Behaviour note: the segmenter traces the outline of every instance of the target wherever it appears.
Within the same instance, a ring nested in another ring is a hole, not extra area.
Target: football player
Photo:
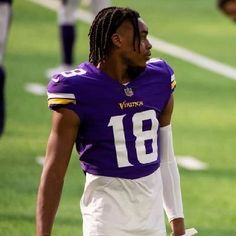
[[[80,4],[81,0],[61,0],[61,2],[58,11],[58,20],[59,30],[60,34],[59,35],[61,50],[61,63],[58,67],[47,70],[46,75],[47,78],[51,78],[55,74],[60,72],[64,70],[71,70],[74,64],[74,47],[76,39],[76,12]],[[89,5],[93,14],[96,15],[99,10],[106,7],[110,6],[110,0],[90,0]]]
[[[221,10],[229,17],[234,21],[236,22],[236,0],[218,0],[218,6],[220,10]]]
[[[148,39],[148,27],[140,17],[139,13],[129,8],[109,7],[100,11],[95,18],[89,32],[90,47],[89,62],[82,63],[75,70],[63,72],[53,76],[48,86],[48,105],[53,110],[52,127],[48,142],[45,160],[38,192],[36,217],[37,227],[37,236],[51,235],[52,227],[60,200],[64,179],[74,143],[79,154],[82,169],[86,174],[86,180],[83,195],[81,199],[81,209],[83,220],[83,236],[166,236],[166,230],[164,218],[164,209],[168,217],[172,230],[172,236],[185,235],[184,219],[180,183],[180,178],[175,158],[172,138],[171,117],[173,109],[173,91],[175,87],[175,78],[173,70],[163,59],[150,59],[152,46]]]
[[[3,66],[4,52],[5,50],[8,33],[12,9],[11,8],[12,0],[0,0],[0,136],[1,136],[4,130],[5,122],[5,102],[4,93],[5,75],[5,71]]]

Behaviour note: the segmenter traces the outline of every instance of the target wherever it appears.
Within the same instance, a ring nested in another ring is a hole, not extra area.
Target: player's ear
[[[118,33],[114,33],[111,37],[112,42],[114,46],[119,47],[117,48],[121,47],[121,39],[119,34]]]

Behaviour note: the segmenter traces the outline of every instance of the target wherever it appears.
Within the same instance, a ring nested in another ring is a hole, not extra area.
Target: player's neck
[[[97,67],[105,73],[109,75],[112,79],[116,80],[122,84],[129,82],[132,80],[128,72],[128,68],[127,65],[125,65],[116,61],[115,62],[111,60],[107,60],[107,61],[99,63]]]

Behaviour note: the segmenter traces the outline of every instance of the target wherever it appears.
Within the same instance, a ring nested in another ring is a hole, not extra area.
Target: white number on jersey
[[[61,72],[61,76],[62,75],[67,78],[70,77],[72,77],[78,75],[82,75],[86,73],[86,71],[85,70],[81,68],[78,68],[73,70]]]
[[[135,113],[132,118],[133,128],[132,133],[136,137],[135,146],[137,155],[137,159],[140,163],[144,164],[152,162],[156,160],[158,156],[157,138],[157,134],[159,123],[156,117],[156,112],[153,110],[144,111],[139,113]],[[125,137],[125,126],[123,120],[126,115],[122,115],[116,116],[111,117],[108,126],[113,128],[113,132],[117,157],[118,167],[127,167],[133,165],[129,162],[128,155]],[[143,131],[143,122],[146,120],[151,120],[151,129]],[[151,140],[152,149],[152,153],[147,153],[145,143],[146,140]]]

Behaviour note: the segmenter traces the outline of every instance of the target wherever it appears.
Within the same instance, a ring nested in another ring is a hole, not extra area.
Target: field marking
[[[177,156],[176,158],[178,166],[179,166],[184,169],[186,169],[192,171],[196,171],[207,170],[208,168],[208,164],[204,163],[193,157],[189,156]],[[41,166],[45,165],[44,164],[45,158],[44,156],[39,156],[35,158],[36,163]]]
[[[201,161],[194,157],[190,156],[178,156],[176,157],[177,163],[178,165],[183,168],[188,170],[192,170],[196,171],[201,170],[207,170],[208,168],[208,164]]]
[[[224,77],[232,80],[236,80],[236,68],[226,64],[217,61],[210,58],[194,52],[182,47],[173,44],[152,36],[149,36],[150,41],[153,45],[153,49],[165,53],[197,66],[213,72],[224,76]],[[53,10],[57,10],[59,4],[59,0],[28,0],[30,1]],[[89,12],[81,9],[79,9],[76,14],[77,19],[86,23],[91,23],[93,19],[93,15]]]
[[[36,163],[40,165],[41,166],[45,165],[44,164],[45,158],[44,156],[39,156],[35,158]]]
[[[47,91],[46,86],[38,83],[27,83],[24,88],[25,88],[26,91],[39,96],[42,96],[47,94]]]
[[[178,58],[195,65],[213,72],[224,76],[228,78],[229,79],[236,80],[236,68],[217,61],[209,58],[200,54],[196,53],[182,47],[180,47],[162,40],[151,36],[149,36],[149,37],[154,49],[161,51],[174,57]]]
[[[184,169],[186,169],[192,171],[196,171],[207,170],[208,168],[208,164],[204,163],[193,157],[187,156],[177,156],[176,158],[178,166],[179,166]],[[45,165],[44,164],[45,158],[44,156],[39,156],[35,158],[36,163],[41,166]]]

